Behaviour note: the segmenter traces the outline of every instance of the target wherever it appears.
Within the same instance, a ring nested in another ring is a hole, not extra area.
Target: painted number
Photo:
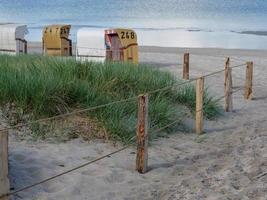
[[[131,39],[129,38],[134,39],[135,37],[135,36],[134,32],[130,32],[130,34],[127,30],[127,32],[122,31],[121,34],[121,39]]]

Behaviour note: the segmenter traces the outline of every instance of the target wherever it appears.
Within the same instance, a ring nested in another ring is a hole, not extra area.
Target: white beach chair
[[[0,24],[0,53],[4,53],[14,55],[22,53],[27,53],[27,42],[25,39],[25,35],[28,34],[28,30],[26,25],[16,24],[6,23],[8,24]]]
[[[78,30],[77,35],[76,55],[76,59],[82,61],[105,62],[106,57],[105,43],[104,36],[104,30],[95,30],[88,28],[83,28]]]

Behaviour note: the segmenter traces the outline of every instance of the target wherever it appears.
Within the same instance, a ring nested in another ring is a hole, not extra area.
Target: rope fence
[[[136,139],[136,135],[129,140],[129,144],[117,150],[102,156],[95,159],[82,164],[70,169],[56,175],[50,177],[29,185],[21,188],[2,196],[0,196],[0,199],[4,197],[15,195],[16,195],[21,192],[25,191],[37,186],[48,182],[58,178],[65,175],[83,168],[88,166],[94,163],[102,160],[116,154],[121,152],[127,149],[133,145],[133,140]],[[165,129],[170,127],[182,121],[182,119],[177,119],[179,120],[176,120],[163,127],[157,129],[152,132],[152,134],[155,134],[164,130]],[[187,115],[188,117],[191,115]],[[154,135],[149,135],[152,136]]]
[[[153,130],[157,125],[149,128],[148,116],[149,96],[159,92],[170,90],[176,87],[180,87],[187,84],[196,83],[196,99],[195,120],[195,130],[197,134],[203,134],[203,123],[204,101],[203,103],[205,88],[205,78],[224,72],[224,95],[218,98],[218,101],[225,99],[225,104],[224,108],[226,112],[231,112],[233,109],[233,99],[232,95],[244,89],[244,99],[251,99],[252,94],[253,64],[252,62],[248,62],[241,64],[230,66],[230,58],[227,58],[224,69],[209,73],[200,77],[189,79],[189,55],[187,52],[184,57],[183,72],[183,78],[185,81],[167,86],[162,88],[156,89],[152,91],[148,91],[143,94],[125,99],[91,107],[47,118],[37,120],[4,128],[0,130],[0,134],[7,131],[24,127],[37,123],[60,119],[66,117],[90,111],[93,111],[97,109],[122,103],[131,102],[138,100],[138,107],[136,131],[136,136],[129,139],[129,144],[122,147],[112,152],[99,157],[93,160],[84,163],[65,171],[37,182],[5,194],[0,194],[0,199],[17,194],[60,177],[88,166],[94,163],[119,153],[133,146],[135,142],[137,147],[136,160],[136,170],[141,173],[146,173],[148,168],[148,143],[149,137],[179,123],[185,119],[192,117],[192,114],[188,112],[181,112],[181,115],[185,118],[180,118],[173,121],[168,124]],[[238,68],[246,66],[246,79],[244,86],[233,90],[232,79],[232,69]]]

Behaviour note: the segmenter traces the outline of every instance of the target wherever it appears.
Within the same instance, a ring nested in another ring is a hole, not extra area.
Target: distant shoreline
[[[258,35],[256,36],[267,36],[267,31],[242,31],[240,32],[236,31],[232,31],[230,32],[241,34]]]
[[[218,30],[209,29],[205,29],[198,27],[165,27],[159,28],[161,27],[156,28],[142,27],[129,27],[135,30],[148,31],[168,31],[173,30],[189,32],[221,32]],[[244,31],[232,30],[226,30],[226,32],[234,33],[239,34],[249,34],[263,36],[267,36],[267,30],[261,31],[263,30],[248,30]],[[75,25],[71,24],[72,28],[77,29],[83,28],[100,29],[117,28],[113,26],[108,27],[106,26],[88,25]],[[45,25],[41,26],[34,26],[28,25],[28,28],[34,30],[42,30]]]
[[[266,57],[267,53],[267,48],[266,50],[258,49],[237,49],[217,48],[200,48],[174,47],[170,47],[150,46],[139,46],[139,51],[142,53],[151,53],[172,54],[182,54],[185,52],[190,52],[191,54],[200,55],[216,55],[227,56],[231,55],[240,56],[251,56],[251,54],[256,55],[259,57]],[[29,42],[28,45],[28,52],[31,54],[42,54],[42,43],[40,42]],[[76,47],[76,43],[73,43],[73,55],[75,55]]]

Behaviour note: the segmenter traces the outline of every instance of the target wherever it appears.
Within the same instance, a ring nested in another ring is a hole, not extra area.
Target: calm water
[[[75,40],[75,33],[78,28],[86,26],[94,29],[112,27],[131,27],[136,29],[139,35],[139,44],[144,45],[167,46],[196,47],[213,47],[238,48],[267,49],[267,36],[240,34],[234,32],[249,31],[267,31],[267,0],[244,0],[240,1],[236,0],[0,0],[0,22],[17,22],[29,24],[30,32],[28,36],[28,40],[37,41],[41,41],[41,29],[43,25],[54,23],[69,23],[73,25],[72,35],[72,39]]]

